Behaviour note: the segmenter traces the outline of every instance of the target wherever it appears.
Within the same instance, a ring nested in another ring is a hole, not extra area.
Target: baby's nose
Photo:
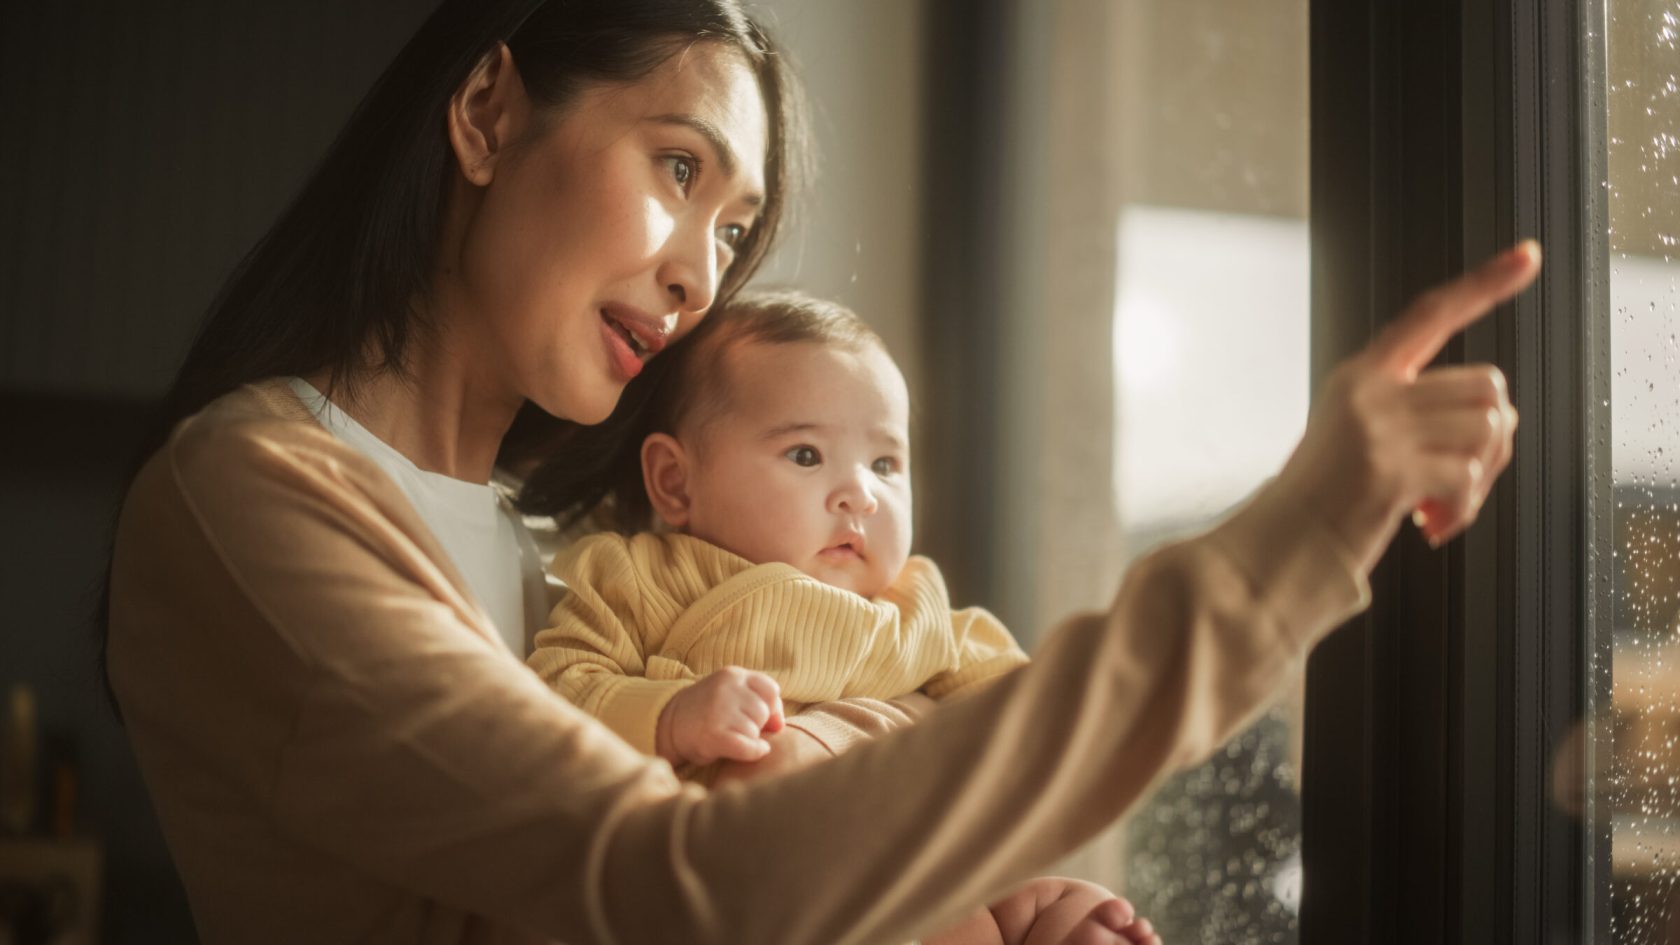
[[[879,503],[872,491],[863,480],[856,478],[834,493],[831,504],[836,510],[855,515],[871,515],[878,509]]]

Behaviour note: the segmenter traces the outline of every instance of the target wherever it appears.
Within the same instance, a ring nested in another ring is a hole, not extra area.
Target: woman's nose
[[[657,277],[672,299],[678,312],[697,313],[706,311],[714,300],[719,282],[717,245],[707,220],[706,225],[685,225],[673,234]]]

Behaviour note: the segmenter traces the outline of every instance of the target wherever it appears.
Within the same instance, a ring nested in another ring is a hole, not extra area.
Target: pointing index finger
[[[1366,351],[1380,366],[1410,380],[1426,366],[1454,335],[1530,284],[1539,271],[1541,255],[1539,243],[1533,240],[1524,241],[1419,298],[1381,332]]]

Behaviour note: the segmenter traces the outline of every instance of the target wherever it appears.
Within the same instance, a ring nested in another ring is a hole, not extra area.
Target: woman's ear
[[[451,98],[448,111],[448,136],[463,176],[475,186],[487,186],[493,177],[497,160],[525,127],[530,109],[529,100],[507,45],[501,44],[482,59]]]
[[[648,436],[642,445],[641,456],[645,489],[654,512],[672,529],[682,529],[688,524],[690,516],[690,461],[682,444],[672,436],[664,433],[655,433]]]

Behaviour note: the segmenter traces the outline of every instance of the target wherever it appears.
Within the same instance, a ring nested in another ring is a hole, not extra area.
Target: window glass
[[[1680,260],[1680,137],[1680,4],[1655,0],[1608,0],[1606,38],[1610,286],[1612,530],[1614,549],[1609,571],[1613,592],[1610,620],[1611,724],[1598,730],[1609,739],[1608,757],[1598,760],[1595,799],[1601,823],[1610,831],[1610,934],[1616,944],[1680,942],[1680,731],[1680,462]]]

